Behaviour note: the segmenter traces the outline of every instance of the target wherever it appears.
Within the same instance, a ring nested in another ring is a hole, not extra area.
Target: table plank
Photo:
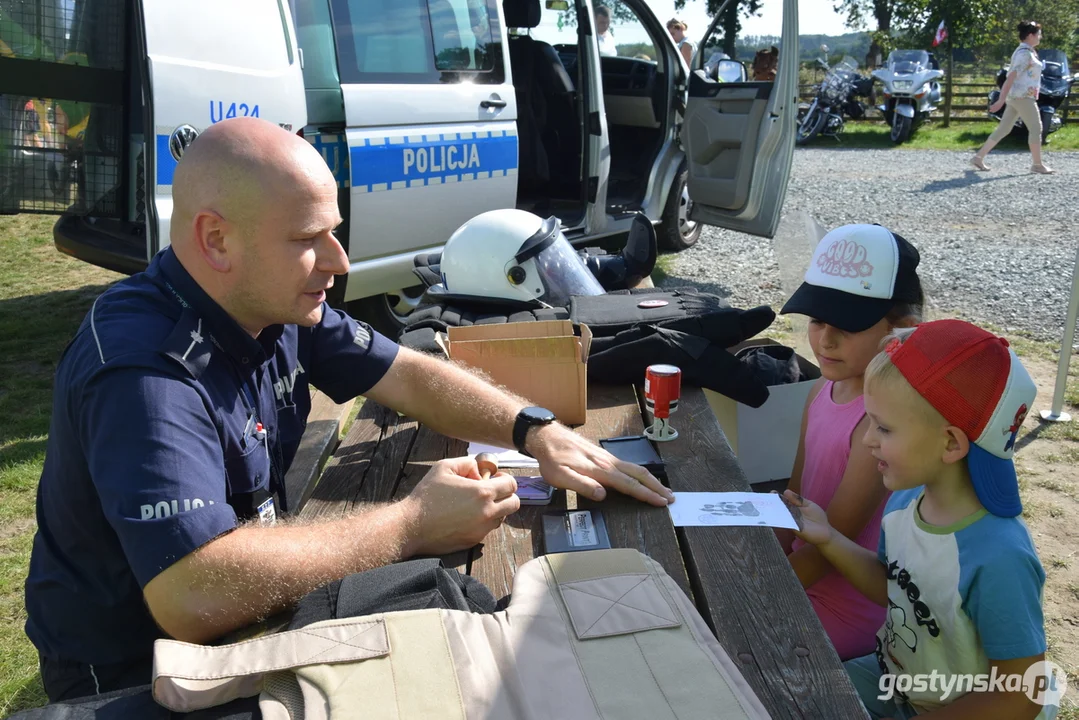
[[[285,514],[296,515],[309,497],[325,465],[339,444],[341,424],[346,420],[355,402],[351,399],[339,405],[328,396],[314,389],[311,396],[311,408],[300,444],[284,479],[285,488],[282,497],[282,508]]]
[[[392,496],[393,500],[399,500],[410,494],[435,463],[446,458],[460,457],[467,454],[467,443],[441,435],[421,424],[407,456],[403,461],[404,465]],[[469,549],[441,556],[445,567],[453,567],[463,574],[468,572]]]
[[[612,491],[604,502],[598,503],[576,495],[576,507],[583,509],[596,509],[602,512],[613,547],[634,548],[658,561],[685,592],[690,593],[690,585],[675,533],[666,508],[655,508]],[[565,492],[557,491],[551,505],[525,508],[510,517],[502,527],[488,535],[482,548],[473,551],[470,574],[485,583],[498,598],[510,594],[514,572],[520,565],[543,553],[542,514],[565,511],[567,500]],[[643,426],[634,391],[631,387],[592,386],[589,390],[588,421],[576,431],[594,442],[603,438],[642,433]],[[514,474],[534,474],[534,469],[509,469]]]
[[[696,605],[773,718],[865,718],[863,707],[771,528],[677,528],[694,584]],[[678,440],[660,444],[659,450],[666,461],[670,488],[677,491],[747,491],[751,488],[700,388],[683,386],[678,412],[672,418],[672,424],[680,433]]]
[[[634,548],[661,564],[688,597],[693,598],[691,586],[676,534],[667,509],[652,506],[614,491],[608,491],[607,498],[600,503],[578,495],[578,508],[583,509],[597,509],[603,513],[612,547]],[[577,431],[595,443],[606,438],[642,434],[644,427],[635,392],[631,386],[595,386],[589,388],[589,403],[588,422]]]
[[[418,431],[418,424],[372,401],[367,401],[361,409],[348,434],[330,460],[307,502],[300,511],[300,517],[307,519],[330,519],[346,515],[359,505],[368,502],[388,502],[393,498],[407,458]]]

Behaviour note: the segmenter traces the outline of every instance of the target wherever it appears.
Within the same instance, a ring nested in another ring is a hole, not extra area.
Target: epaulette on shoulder
[[[193,378],[199,378],[208,365],[213,348],[208,329],[204,327],[204,320],[191,308],[186,308],[182,313],[173,330],[163,343],[162,352],[186,368]]]

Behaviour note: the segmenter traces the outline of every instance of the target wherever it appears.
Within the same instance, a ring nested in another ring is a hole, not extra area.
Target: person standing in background
[[[1039,23],[1032,21],[1025,21],[1018,24],[1020,44],[1012,56],[1007,77],[1003,85],[997,102],[990,106],[990,113],[996,112],[1006,105],[999,125],[969,162],[979,171],[987,171],[991,168],[983,162],[986,156],[1012,129],[1017,119],[1021,118],[1028,130],[1028,144],[1033,160],[1031,172],[1042,174],[1051,174],[1055,172],[1043,163],[1041,152],[1042,129],[1040,113],[1037,105],[1043,65],[1037,54],[1036,49],[1042,37],[1042,29]]]
[[[667,28],[677,47],[688,65],[691,63],[693,55],[696,49],[694,44],[684,35],[689,26],[683,21],[673,18],[667,22]]]
[[[611,17],[611,11],[606,5],[598,5],[595,9],[595,20],[599,53],[602,56],[613,57],[618,55],[614,37],[610,31]]]

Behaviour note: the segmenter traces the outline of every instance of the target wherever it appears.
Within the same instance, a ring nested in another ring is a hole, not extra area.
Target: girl
[[[856,224],[839,227],[824,236],[815,251],[803,283],[780,312],[810,316],[809,339],[823,376],[809,394],[803,417],[801,439],[789,487],[827,510],[829,521],[838,531],[875,552],[880,534],[880,524],[887,493],[873,457],[861,442],[868,426],[863,400],[863,374],[886,336],[895,328],[917,324],[924,298],[916,269],[920,258],[917,250],[903,238],[880,226]],[[780,540],[837,652],[843,660],[868,654],[875,649],[875,635],[884,620],[884,609],[868,600],[837,572],[816,548],[795,537],[790,531],[779,531]]]

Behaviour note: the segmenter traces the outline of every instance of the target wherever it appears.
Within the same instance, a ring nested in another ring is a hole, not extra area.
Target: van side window
[[[502,84],[505,78],[502,54],[501,33],[495,0],[332,0],[334,29],[336,34],[341,82],[346,84],[369,83],[449,83],[465,81],[481,84]]]

